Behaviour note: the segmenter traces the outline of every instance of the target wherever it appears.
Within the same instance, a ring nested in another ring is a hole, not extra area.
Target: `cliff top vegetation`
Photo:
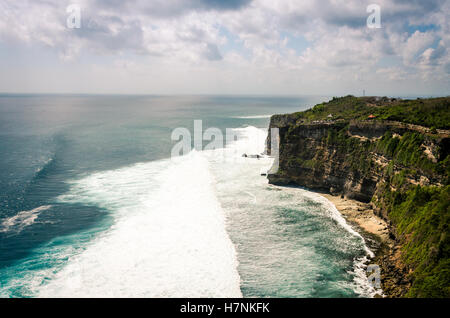
[[[344,97],[334,97],[331,101],[315,105],[312,109],[292,114],[298,123],[311,123],[316,121],[345,120],[383,120],[396,121],[418,125],[434,129],[450,129],[450,97],[428,98],[424,99],[420,98],[413,100],[383,97],[357,97],[349,95]]]

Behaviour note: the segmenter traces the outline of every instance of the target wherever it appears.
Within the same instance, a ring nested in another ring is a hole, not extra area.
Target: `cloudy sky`
[[[75,93],[201,94],[321,94],[325,95],[362,94],[363,89],[370,95],[450,95],[450,0],[179,0],[75,0],[71,1],[51,0],[0,0],[0,92]],[[368,17],[367,6],[374,3],[381,7],[381,28],[368,28],[366,22]],[[70,4],[77,4],[81,9],[81,28],[68,28],[67,23],[70,14],[66,10]]]

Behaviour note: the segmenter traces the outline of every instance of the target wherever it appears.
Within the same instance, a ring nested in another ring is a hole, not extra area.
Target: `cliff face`
[[[397,243],[395,247],[387,252],[380,260],[385,271],[397,272],[396,279],[386,276],[384,287],[391,296],[434,297],[449,297],[450,275],[448,224],[450,215],[447,196],[449,192],[449,156],[450,134],[448,130],[437,129],[404,122],[384,120],[351,119],[335,114],[326,115],[330,107],[326,104],[319,109],[326,116],[319,120],[307,120],[308,112],[288,115],[276,115],[271,117],[270,128],[279,128],[279,171],[268,175],[269,183],[280,185],[292,184],[347,197],[364,202],[370,202],[376,212],[390,224],[391,235]],[[434,283],[427,280],[434,275],[439,275],[435,272],[438,265],[445,271],[443,283]],[[433,261],[428,261],[430,248],[433,252]],[[270,134],[267,141],[267,149],[270,150]],[[426,222],[435,222],[432,227],[427,227]]]
[[[311,189],[344,195],[349,198],[365,202],[370,202],[375,194],[377,187],[389,178],[382,170],[391,162],[392,158],[382,152],[378,152],[374,149],[369,149],[368,144],[376,144],[387,132],[399,139],[406,133],[419,133],[424,135],[422,146],[424,153],[431,161],[436,161],[447,155],[449,142],[448,134],[444,132],[433,137],[423,133],[430,130],[424,127],[409,125],[397,122],[357,121],[330,121],[295,125],[293,120],[289,119],[289,115],[277,115],[272,117],[270,124],[270,128],[279,128],[280,144],[279,171],[268,176],[270,183],[279,185],[294,184],[307,187]],[[424,170],[415,175],[411,175],[407,182],[414,184],[431,185],[440,185],[444,176]],[[393,165],[397,172],[406,167],[399,165]],[[345,138],[332,141],[333,137],[340,135]],[[270,150],[270,136],[267,143]]]
[[[292,183],[317,190],[344,194],[350,198],[358,199],[365,202],[369,202],[375,190],[376,182],[380,176],[377,174],[366,174],[358,170],[350,170],[351,163],[346,159],[347,153],[339,144],[326,144],[326,139],[330,130],[339,130],[343,128],[343,124],[339,123],[328,123],[326,124],[317,124],[301,125],[289,130],[289,127],[279,127],[280,139],[280,163],[279,170],[276,174],[272,174],[268,176],[270,183],[282,185]]]

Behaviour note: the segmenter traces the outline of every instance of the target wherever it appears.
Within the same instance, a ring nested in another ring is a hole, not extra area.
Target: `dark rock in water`
[[[264,157],[264,155],[256,154],[251,154],[249,155],[245,153],[241,156],[247,158],[254,158],[259,159]]]
[[[339,194],[337,190],[333,187],[330,187],[329,191],[330,193],[331,194],[335,196],[337,196]]]

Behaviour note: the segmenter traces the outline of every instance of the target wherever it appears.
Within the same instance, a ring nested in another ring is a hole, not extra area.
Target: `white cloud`
[[[9,48],[25,42],[30,49],[30,59],[34,48],[44,46],[61,58],[53,63],[55,68],[64,63],[71,63],[82,69],[77,74],[102,83],[102,89],[124,85],[117,81],[118,75],[127,78],[131,92],[147,92],[149,85],[140,82],[145,77],[155,78],[156,73],[161,81],[152,83],[152,92],[234,93],[337,93],[352,90],[358,92],[362,86],[382,91],[394,90],[399,81],[425,81],[430,89],[444,94],[450,85],[450,60],[448,47],[450,43],[449,1],[436,0],[432,1],[380,0],[382,15],[382,29],[368,29],[365,25],[367,15],[365,2],[356,0],[300,1],[247,0],[217,1],[195,0],[153,1],[78,1],[82,8],[82,29],[68,29],[65,25],[67,14],[65,9],[69,2],[50,0],[45,1],[3,0],[0,4],[0,43]],[[385,58],[395,56],[399,62],[395,65],[382,65]],[[111,58],[111,65],[97,65],[99,59]],[[304,49],[294,50],[295,41],[303,41]],[[27,76],[33,76],[33,69],[26,69]],[[411,93],[417,93],[415,85],[411,83]],[[0,91],[13,89],[3,84]],[[100,84],[92,83],[90,87],[93,91]],[[98,70],[92,76],[88,76],[90,69]],[[402,84],[401,89],[408,90],[408,84]],[[424,25],[434,25],[428,28],[418,29]],[[67,90],[77,90],[72,86]]]
[[[434,34],[427,32],[421,32],[417,31],[409,37],[406,41],[403,47],[403,56],[406,64],[410,64],[416,60],[420,55],[432,45],[435,40]]]

